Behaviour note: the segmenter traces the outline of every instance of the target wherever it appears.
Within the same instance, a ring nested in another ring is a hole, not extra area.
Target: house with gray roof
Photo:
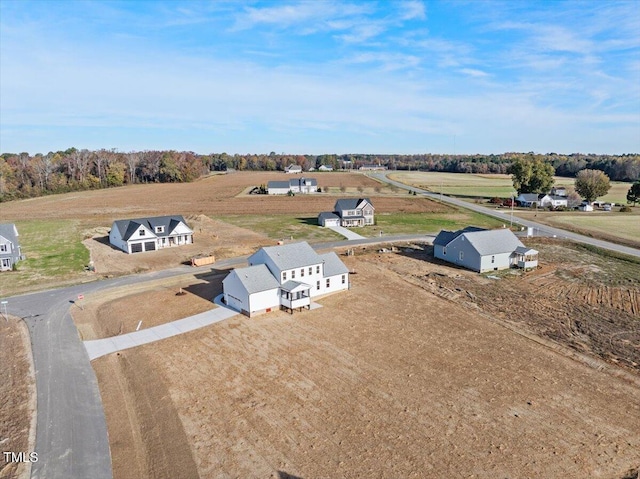
[[[4,224],[0,224],[0,271],[10,271],[18,261],[25,259],[22,254],[19,239],[19,233],[14,223],[6,223]]]
[[[519,267],[525,269],[538,267],[538,252],[534,249],[525,247],[510,229],[489,230],[473,227],[468,227],[454,232],[443,230],[437,235],[434,241],[434,257],[478,272],[484,272]]]
[[[568,198],[564,195],[530,193],[529,193],[524,193],[515,198],[517,204],[523,207],[537,207],[544,208],[550,206],[554,208],[561,207],[568,207]]]
[[[335,226],[335,217],[339,218],[339,226],[348,227],[360,227],[375,224],[374,217],[374,208],[369,198],[350,198],[346,199],[338,199],[334,207],[334,212],[321,212],[318,218],[318,224],[321,226]]]
[[[290,193],[297,194],[309,194],[318,192],[318,187],[317,180],[314,178],[301,177],[283,181],[268,181],[267,186],[268,194],[273,195],[285,195]]]
[[[310,308],[312,298],[348,289],[349,285],[349,270],[334,252],[319,254],[306,242],[301,242],[269,247],[263,247],[248,258],[248,267],[233,270],[223,281],[224,300],[226,304],[250,317],[277,309],[285,309],[292,312],[296,309]]]
[[[135,253],[158,250],[164,248],[184,245],[193,243],[193,232],[180,214],[173,216],[163,216],[121,220],[115,220],[109,233],[110,244],[128,253]]]
[[[285,173],[290,174],[298,174],[302,173],[302,166],[292,164],[284,168]]]

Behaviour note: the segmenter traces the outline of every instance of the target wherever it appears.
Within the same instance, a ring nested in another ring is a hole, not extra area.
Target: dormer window
[[[155,229],[155,233],[164,233],[164,226],[156,226]]]

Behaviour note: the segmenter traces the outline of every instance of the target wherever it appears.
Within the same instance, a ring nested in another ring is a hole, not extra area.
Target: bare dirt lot
[[[506,300],[493,310],[487,306],[494,298],[515,296],[522,284],[539,291],[535,277],[494,280],[424,260],[423,250],[396,254],[358,254],[345,260],[354,273],[351,291],[322,299],[323,308],[292,315],[277,312],[252,319],[239,317],[184,335],[94,360],[107,417],[115,478],[142,477],[346,477],[593,477],[622,478],[640,466],[640,385],[637,377],[613,366],[602,367],[595,349],[585,359],[561,345],[572,342],[563,335],[549,348],[543,340],[531,340],[529,323],[512,324],[509,315],[500,320],[499,309],[506,315],[513,304]],[[576,305],[542,296],[525,298],[530,309],[518,311],[521,318],[542,308],[549,327],[565,324],[566,314]],[[578,310],[582,322],[596,321],[605,309],[624,310],[604,300],[599,308]],[[613,355],[627,354],[639,345],[632,335],[627,346]],[[624,271],[607,285],[626,278]]]
[[[7,322],[3,315],[0,319],[0,451],[17,453],[22,452],[28,453],[33,452],[35,433],[35,388],[34,373],[31,363],[31,351],[29,335],[26,326],[17,318],[11,316]],[[28,463],[14,462],[6,463],[4,453],[0,459],[0,478],[12,478],[25,479],[30,476],[30,468]]]

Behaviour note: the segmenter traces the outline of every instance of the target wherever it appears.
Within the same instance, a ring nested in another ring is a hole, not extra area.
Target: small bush
[[[621,212],[628,213],[632,211],[631,207],[627,206],[622,206],[619,211]]]
[[[502,204],[504,200],[498,197],[492,197],[489,202],[493,204]]]

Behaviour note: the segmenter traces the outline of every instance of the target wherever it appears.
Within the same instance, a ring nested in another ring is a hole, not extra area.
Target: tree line
[[[508,173],[512,164],[520,160],[538,160],[553,169],[556,175],[574,177],[580,171],[586,169],[602,170],[611,180],[634,181],[640,179],[640,155],[555,154],[509,153],[494,155],[449,155],[431,154],[397,155],[347,154],[303,155],[267,154],[230,155],[226,153],[216,153],[205,155],[181,151],[146,151],[120,152],[114,149],[91,150],[71,148],[63,151],[51,152],[46,154],[6,153],[0,155],[0,201],[73,191],[120,186],[127,184],[163,182],[187,182],[192,181],[212,171],[238,170],[279,171],[292,164],[300,165],[305,171],[325,165],[336,169],[357,169],[364,164],[378,164],[393,170],[413,170],[464,173]]]

